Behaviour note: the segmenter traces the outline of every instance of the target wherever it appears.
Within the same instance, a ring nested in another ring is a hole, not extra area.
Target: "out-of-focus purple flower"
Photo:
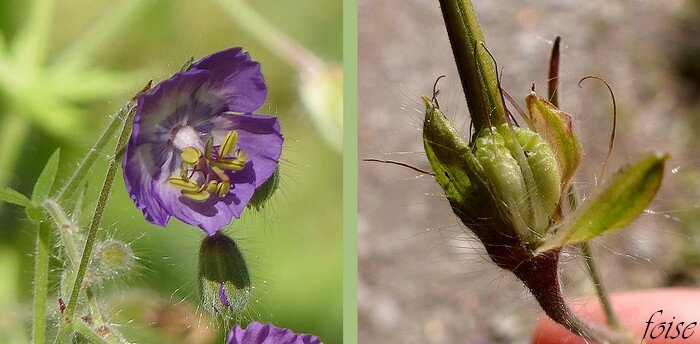
[[[279,328],[269,323],[263,324],[259,322],[251,322],[246,329],[242,329],[239,325],[234,326],[229,334],[227,344],[322,344],[321,340],[316,336],[308,334],[295,334],[292,330],[288,329]]]
[[[212,54],[192,64],[190,68],[174,75],[138,97],[132,135],[126,148],[123,163],[124,177],[129,194],[149,222],[164,227],[172,215],[187,224],[199,226],[210,236],[230,223],[233,217],[239,218],[257,188],[270,178],[278,164],[283,142],[278,120],[274,116],[251,114],[265,101],[267,90],[259,63],[254,61],[240,48],[233,48]]]

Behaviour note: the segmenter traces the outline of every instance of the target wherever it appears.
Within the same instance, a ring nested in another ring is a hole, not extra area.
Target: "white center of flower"
[[[187,147],[193,147],[197,148],[201,150],[203,147],[203,143],[200,137],[199,133],[189,126],[184,126],[174,130],[171,142],[176,149],[181,152]]]

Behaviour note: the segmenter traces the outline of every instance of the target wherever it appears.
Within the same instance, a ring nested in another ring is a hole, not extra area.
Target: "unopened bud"
[[[248,303],[251,291],[251,283],[249,273],[242,254],[234,241],[218,231],[215,235],[206,237],[200,247],[199,264],[199,291],[202,304],[207,311],[214,315],[220,315],[228,318],[244,310]]]

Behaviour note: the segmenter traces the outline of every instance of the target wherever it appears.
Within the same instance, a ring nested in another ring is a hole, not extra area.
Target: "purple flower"
[[[196,62],[187,70],[175,74],[138,98],[132,135],[126,148],[123,163],[124,176],[128,193],[149,222],[164,227],[172,215],[187,224],[199,226],[210,236],[230,223],[233,217],[238,218],[258,187],[270,178],[278,164],[283,142],[278,120],[274,116],[251,114],[265,101],[267,90],[259,63],[254,61],[240,48],[233,48],[212,54]]]
[[[259,322],[251,322],[245,330],[238,325],[233,328],[229,334],[227,344],[322,344],[321,340],[316,336],[308,334],[295,334],[292,330],[288,329],[279,328],[269,323],[263,324]]]

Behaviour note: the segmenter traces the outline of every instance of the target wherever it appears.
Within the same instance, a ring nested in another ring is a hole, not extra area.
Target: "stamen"
[[[191,191],[183,190],[182,193],[184,196],[190,199],[195,201],[202,202],[206,201],[210,196],[211,195],[209,191],[203,190],[199,190]]]
[[[189,165],[183,160],[181,163],[180,170],[180,174],[181,178],[186,180],[191,178],[189,177],[187,176],[188,168],[189,170]]]
[[[238,171],[242,170],[244,167],[245,161],[240,161],[236,159],[218,159],[217,161],[213,162],[215,166],[217,166],[223,169],[229,170]]]
[[[193,165],[197,163],[202,155],[196,148],[190,146],[185,148],[184,148],[180,155],[183,160],[189,164]]]
[[[221,145],[219,148],[219,156],[223,158],[229,155],[235,146],[237,142],[238,138],[238,133],[233,130],[228,132]]]
[[[247,162],[248,159],[247,156],[243,150],[239,149],[235,152],[235,158],[243,163]]]
[[[206,142],[205,149],[205,158],[208,160],[212,160],[213,142],[214,144],[213,137],[209,137]]]
[[[199,185],[194,182],[191,181],[186,178],[176,177],[170,177],[168,180],[170,184],[179,189],[183,190],[183,194],[184,192],[185,191],[197,191],[199,187]]]
[[[216,194],[220,197],[222,197],[226,195],[230,190],[230,182],[226,181],[219,183],[216,189]]]
[[[216,180],[210,180],[206,185],[206,186],[205,190],[211,193],[215,193],[219,184]]]

